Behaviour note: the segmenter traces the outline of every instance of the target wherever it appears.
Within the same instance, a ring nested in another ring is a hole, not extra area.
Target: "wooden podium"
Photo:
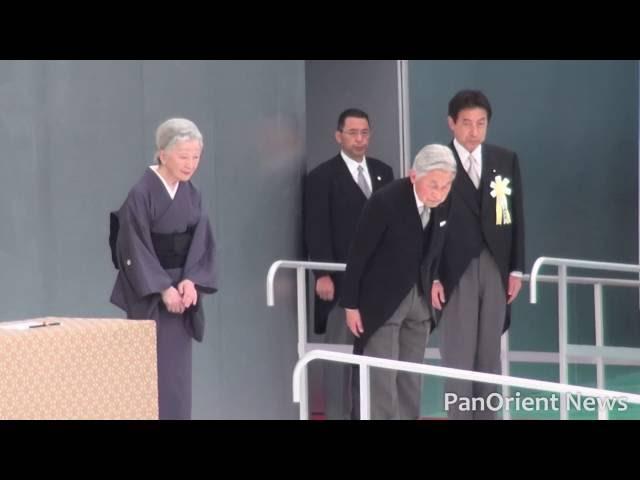
[[[0,322],[0,419],[158,419],[158,405],[156,335],[155,322],[136,320],[48,317],[16,322]]]

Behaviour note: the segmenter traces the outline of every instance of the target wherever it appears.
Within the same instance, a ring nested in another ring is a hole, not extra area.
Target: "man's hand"
[[[317,279],[316,284],[316,292],[319,297],[323,300],[328,301],[332,301],[334,298],[334,283],[329,275],[325,275]]]
[[[355,337],[360,337],[360,334],[364,332],[360,313],[358,309],[351,309],[345,308],[346,315],[346,319],[347,325],[349,329]]]
[[[438,310],[442,309],[443,305],[446,301],[445,297],[444,290],[442,283],[438,281],[433,282],[431,293],[432,305]]]
[[[508,298],[507,303],[510,304],[517,296],[522,286],[522,278],[510,275],[508,282]]]

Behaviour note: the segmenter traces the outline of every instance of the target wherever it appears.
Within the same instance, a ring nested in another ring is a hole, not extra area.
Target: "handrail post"
[[[266,288],[267,306],[274,306],[274,282],[276,273],[283,263],[283,260],[278,260],[271,265],[268,271],[266,282]]]
[[[309,413],[307,395],[308,389],[306,383],[308,365],[308,361],[302,361],[307,357],[303,357],[299,359],[294,368],[293,375],[293,401],[300,404],[299,409],[299,420],[309,420]]]
[[[559,379],[561,384],[568,384],[568,358],[567,354],[568,332],[567,305],[567,269],[566,265],[560,265],[558,269],[559,282],[558,283],[558,312],[559,334],[558,338],[559,346]],[[561,392],[561,404],[560,417],[562,421],[568,419],[567,400],[567,395]]]
[[[530,277],[530,303],[534,304],[537,303],[537,279],[541,266],[547,261],[547,257],[539,257],[534,263],[531,270]]]
[[[298,355],[300,359],[306,353],[307,335],[307,318],[306,314],[307,310],[305,272],[304,267],[296,267],[297,279],[297,315],[298,337]]]
[[[370,366],[362,362],[359,367],[360,400],[360,420],[371,420],[371,402],[370,398],[371,394],[370,385]]]
[[[595,332],[595,337],[596,347],[600,347],[604,346],[603,310],[603,299],[602,284],[594,284],[594,310]],[[596,388],[600,389],[604,389],[604,378],[605,374],[604,369],[604,361],[602,355],[598,355],[596,359]],[[608,419],[608,411],[604,408],[602,404],[599,404],[598,415],[598,419]]]
[[[306,313],[307,309],[306,292],[305,271],[304,267],[296,267],[297,276],[297,307],[298,329],[298,356],[300,360],[306,353],[307,335],[307,328]],[[309,396],[308,373],[308,369],[305,367],[301,380],[300,416],[309,418]]]
[[[509,344],[509,334],[507,330],[501,337],[501,352],[502,374],[508,376],[510,375]],[[503,385],[502,391],[503,393],[503,398],[509,398],[511,395],[511,387],[508,385]],[[503,420],[511,420],[511,413],[509,409],[505,409],[503,412]]]

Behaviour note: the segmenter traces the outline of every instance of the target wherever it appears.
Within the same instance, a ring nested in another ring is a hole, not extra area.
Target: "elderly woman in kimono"
[[[217,285],[215,268],[215,244],[210,223],[203,206],[200,193],[190,181],[199,164],[203,148],[203,138],[197,126],[187,119],[172,118],[159,125],[156,134],[156,164],[148,167],[138,182],[133,186],[120,210],[111,215],[112,257],[118,273],[110,301],[125,311],[129,319],[155,319],[157,328],[159,419],[191,419],[192,372],[192,338],[202,342],[204,326],[202,295],[217,292]]]

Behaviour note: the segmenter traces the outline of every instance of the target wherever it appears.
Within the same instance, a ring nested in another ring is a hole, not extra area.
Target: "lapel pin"
[[[381,181],[381,176],[377,176],[377,180],[380,181]]]

